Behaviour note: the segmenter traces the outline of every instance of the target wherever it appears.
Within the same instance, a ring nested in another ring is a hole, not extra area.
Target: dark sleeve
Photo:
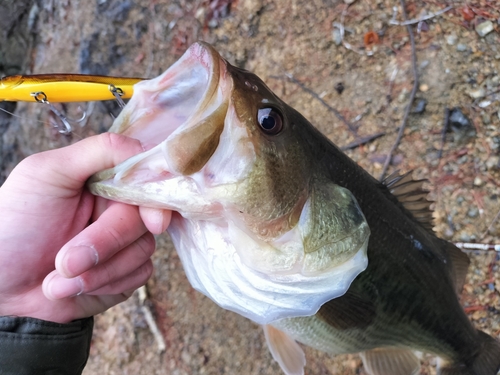
[[[71,322],[67,324],[62,324],[24,317],[0,317],[0,375],[16,375],[49,374],[66,375],[81,374],[88,358],[93,326],[93,317]]]

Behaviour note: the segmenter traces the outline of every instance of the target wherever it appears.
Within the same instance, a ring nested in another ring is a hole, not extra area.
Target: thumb
[[[25,174],[29,170],[31,179],[50,182],[51,185],[58,186],[68,189],[80,189],[88,178],[93,174],[104,169],[110,168],[130,157],[145,150],[138,140],[121,135],[110,133],[105,133],[87,138],[72,145],[62,148],[48,151],[33,155],[23,160]]]

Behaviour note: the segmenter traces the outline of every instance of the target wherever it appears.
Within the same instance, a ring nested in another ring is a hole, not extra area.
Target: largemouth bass
[[[126,203],[175,210],[169,231],[192,286],[220,305],[263,325],[270,351],[286,374],[303,374],[304,354],[296,341],[333,354],[360,352],[366,371],[373,375],[409,375],[417,372],[420,365],[415,351],[430,352],[440,357],[440,374],[467,375],[494,375],[500,367],[500,345],[495,339],[473,327],[460,305],[458,297],[468,267],[468,257],[451,244],[436,237],[429,226],[431,218],[421,181],[413,181],[409,175],[393,175],[381,184],[352,161],[296,111],[282,101],[254,74],[230,65],[209,44],[195,43],[176,64],[159,77],[135,85],[133,97],[109,130],[139,139],[147,150],[110,169],[94,175],[88,183],[91,193]]]

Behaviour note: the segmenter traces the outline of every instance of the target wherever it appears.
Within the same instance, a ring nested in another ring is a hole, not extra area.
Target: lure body
[[[93,75],[69,74],[41,74],[28,76],[20,75],[9,76],[0,78],[0,101],[22,101],[35,102],[44,99],[51,102],[78,102],[91,101],[112,100],[116,98],[112,90],[115,88],[122,99],[127,99],[131,97],[133,93],[133,85],[143,80],[142,78],[113,77]]]

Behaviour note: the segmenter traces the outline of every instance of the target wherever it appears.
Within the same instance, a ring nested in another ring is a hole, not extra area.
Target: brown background
[[[346,38],[354,47],[363,48],[363,35],[369,31],[377,31],[380,39],[371,57],[358,54],[334,42],[332,22],[339,22],[347,2],[322,0],[148,1],[5,0],[0,3],[0,75],[65,72],[150,77],[158,75],[176,60],[192,42],[201,39],[212,43],[230,62],[255,72],[281,97],[301,112],[340,147],[356,139],[343,124],[316,99],[285,77],[285,73],[292,74],[358,126],[362,136],[386,132],[385,137],[347,153],[361,165],[379,178],[384,158],[395,139],[412,86],[411,53],[406,27],[389,25],[393,6],[400,5],[393,0],[354,1],[345,15]],[[436,231],[449,240],[494,242],[498,236],[499,223],[492,223],[500,208],[498,178],[500,137],[499,94],[477,100],[473,97],[483,89],[486,94],[499,89],[500,45],[498,20],[500,13],[495,1],[472,1],[474,20],[464,19],[463,1],[447,1],[454,9],[425,23],[416,37],[420,83],[417,98],[428,102],[425,113],[411,115],[402,143],[396,152],[390,170],[415,170],[415,177],[429,179],[428,187],[435,202]],[[191,288],[185,277],[179,259],[166,236],[161,236],[155,258],[156,271],[148,286],[150,293],[149,303],[167,343],[166,353],[158,353],[154,339],[145,322],[136,296],[98,317],[90,358],[85,374],[281,374],[268,352],[260,327],[245,319],[221,309]],[[78,118],[85,109],[87,118],[71,137],[60,136],[54,128],[55,119],[45,107],[35,104],[0,104],[21,118],[0,113],[0,183],[22,157],[32,153],[65,145],[106,130],[119,110],[114,102],[59,106],[69,117]],[[500,331],[498,316],[500,284],[495,281],[498,272],[495,254],[472,254],[473,262],[463,296],[463,302],[476,325],[497,336]],[[365,374],[356,355],[331,356],[306,348],[307,362],[306,374]],[[448,133],[442,160],[438,159],[445,108],[459,107],[472,121],[476,134],[461,138],[459,133]],[[410,19],[444,8],[439,1],[406,1]],[[493,20],[496,30],[482,38],[473,28],[487,19]],[[422,373],[435,374],[435,359],[426,356]],[[333,88],[340,83],[346,88],[341,95]]]

